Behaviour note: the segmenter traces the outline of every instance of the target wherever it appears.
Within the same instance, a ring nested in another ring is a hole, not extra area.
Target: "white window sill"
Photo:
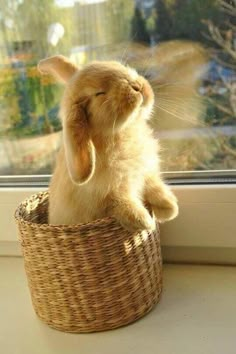
[[[184,186],[174,186],[173,188],[179,200],[180,214],[177,219],[161,226],[161,239],[163,250],[164,260],[172,262],[205,263],[232,264],[236,264],[236,224],[235,220],[236,210],[236,185],[206,185]],[[15,256],[21,254],[19,245],[17,239],[17,232],[13,215],[18,204],[27,197],[34,193],[38,192],[39,188],[0,188],[0,255]]]
[[[51,329],[40,321],[33,312],[25,277],[22,258],[0,257],[0,281],[1,285],[0,300],[0,344],[2,353],[33,354],[73,354],[79,352],[85,354],[134,354],[144,354],[169,353],[178,354],[188,353],[195,354],[235,354],[236,339],[235,334],[235,327],[236,309],[235,304],[236,282],[236,272],[234,267],[171,265],[165,265],[164,270],[164,291],[160,303],[145,317],[131,325],[112,331],[90,334],[67,334]]]

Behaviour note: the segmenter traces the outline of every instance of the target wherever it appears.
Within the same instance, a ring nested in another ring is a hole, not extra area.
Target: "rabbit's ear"
[[[66,83],[78,70],[78,68],[71,62],[65,57],[61,55],[56,55],[58,56],[54,56],[41,60],[38,64],[38,70],[43,74],[50,74],[57,80],[61,82]]]
[[[95,167],[95,149],[89,135],[88,125],[85,111],[83,107],[80,103],[77,103],[72,106],[69,113],[65,118],[63,130],[64,138],[64,143],[67,166],[70,176],[73,182],[80,185],[88,182],[94,173]]]

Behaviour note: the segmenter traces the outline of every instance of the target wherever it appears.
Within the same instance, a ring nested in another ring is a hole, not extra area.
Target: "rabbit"
[[[152,112],[154,101],[154,94],[148,81],[133,69],[115,61],[96,61],[92,62],[81,69],[77,67],[64,56],[58,55],[41,60],[38,65],[39,71],[43,74],[49,74],[66,85],[60,108],[60,115],[63,129],[62,137],[63,143],[58,155],[55,169],[50,183],[49,206],[49,224],[76,224],[87,223],[106,217],[115,217],[125,229],[131,232],[142,230],[155,230],[156,222],[147,209],[151,209],[155,216],[157,221],[161,223],[175,218],[178,213],[178,204],[176,198],[168,186],[162,181],[159,168],[160,164],[158,143],[148,123]]]

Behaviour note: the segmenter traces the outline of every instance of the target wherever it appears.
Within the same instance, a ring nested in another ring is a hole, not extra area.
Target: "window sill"
[[[26,282],[22,258],[0,258],[0,281],[3,285],[0,295],[1,316],[0,321],[1,343],[1,351],[7,353],[16,353],[20,354],[37,353],[49,354],[56,353],[74,353],[79,352],[93,354],[101,353],[105,354],[136,353],[173,353],[177,354],[188,353],[195,354],[204,353],[211,354],[235,354],[235,325],[236,309],[235,305],[236,282],[236,273],[234,267],[172,265],[165,265],[164,270],[164,291],[160,302],[150,313],[140,320],[128,326],[116,330],[100,333],[74,335],[57,331],[50,328],[37,319],[32,307]]]
[[[180,215],[174,221],[161,225],[161,238],[163,249],[164,260],[171,262],[184,262],[205,263],[236,264],[236,225],[235,221],[236,209],[236,185],[232,184],[226,185],[214,185],[172,186],[179,200],[180,210]],[[18,204],[28,196],[43,189],[39,187],[18,188],[0,188],[0,255],[5,255],[9,256],[20,255],[20,251],[17,239],[17,232],[14,221],[13,214]]]

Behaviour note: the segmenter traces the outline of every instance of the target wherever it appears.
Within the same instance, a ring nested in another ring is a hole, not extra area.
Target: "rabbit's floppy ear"
[[[56,55],[58,56],[54,56],[41,60],[38,64],[38,70],[43,74],[50,74],[57,80],[61,82],[66,83],[78,70],[78,68],[71,62],[65,57],[61,55]]]
[[[80,102],[72,105],[66,117],[65,117],[63,130],[65,151],[67,166],[70,176],[73,182],[77,184],[83,184],[89,181],[92,176],[93,176],[95,168],[95,149],[89,135],[88,125],[85,111],[82,104]]]

